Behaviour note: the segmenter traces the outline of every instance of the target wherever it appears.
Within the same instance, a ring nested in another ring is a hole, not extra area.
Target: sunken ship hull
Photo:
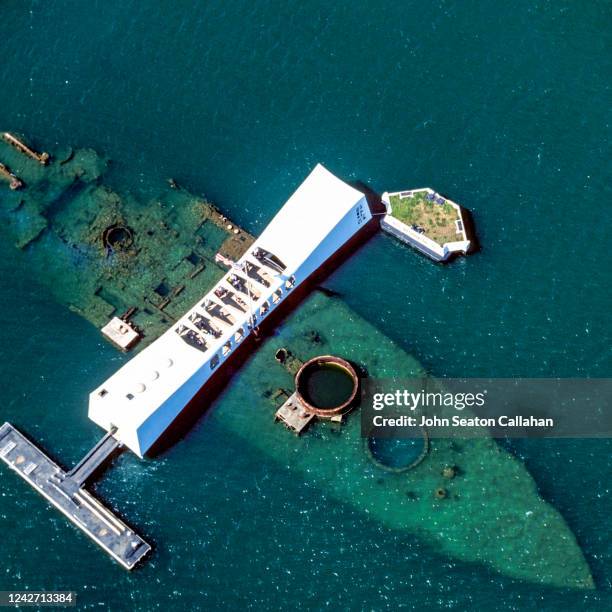
[[[366,195],[343,182],[318,165],[287,202],[252,246],[237,262],[232,262],[230,271],[171,328],[90,394],[89,417],[140,457],[152,449],[170,426],[184,411],[188,413],[214,397],[216,391],[231,375],[233,369],[249,352],[249,348],[263,330],[282,317],[324,273],[355,248],[356,244],[373,229],[374,221]]]
[[[146,452],[146,456],[153,458],[162,454],[187,435],[197,421],[208,409],[212,403],[242,365],[252,356],[258,345],[271,335],[273,331],[308,295],[377,231],[379,221],[374,217],[363,227],[342,247],[289,294],[269,316],[262,320],[255,330],[240,343],[224,363],[224,367],[216,369],[201,385],[199,389],[168,426],[160,437]]]

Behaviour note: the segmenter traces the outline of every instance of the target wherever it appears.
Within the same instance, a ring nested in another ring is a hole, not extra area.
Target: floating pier
[[[40,153],[36,152],[15,136],[9,132],[3,132],[2,136],[4,140],[13,146],[19,151],[37,161],[43,165],[47,165],[50,159],[50,155],[46,152]]]
[[[113,432],[107,434],[89,451],[73,470],[67,472],[60,467],[9,423],[4,423],[0,428],[0,459],[59,510],[74,524],[125,568],[131,570],[151,549],[150,545],[134,532],[84,488],[86,482],[121,446],[120,442],[113,437]]]

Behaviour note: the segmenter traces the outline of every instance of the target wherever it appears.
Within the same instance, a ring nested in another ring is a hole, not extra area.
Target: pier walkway
[[[74,469],[67,473],[9,423],[5,423],[0,428],[0,459],[66,516],[69,520],[86,534],[126,569],[132,569],[151,549],[150,545],[134,532],[83,487],[86,481],[119,447],[119,442],[109,433],[95,446],[90,450]]]
[[[114,430],[105,435],[83,458],[68,474],[67,477],[71,478],[79,487],[83,486],[85,482],[121,445],[119,441],[113,437]]]

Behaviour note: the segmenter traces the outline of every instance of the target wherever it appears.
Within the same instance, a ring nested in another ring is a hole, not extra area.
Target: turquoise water
[[[362,180],[378,191],[430,185],[473,210],[483,250],[448,267],[436,266],[384,236],[377,236],[326,282],[359,314],[378,326],[439,376],[611,376],[609,321],[610,89],[612,16],[607,2],[426,3],[400,2],[303,3],[251,2],[24,2],[8,0],[0,7],[0,104],[3,127],[24,132],[40,142],[91,146],[113,157],[116,188],[148,195],[168,176],[210,197],[250,232],[259,232],[317,160],[345,179]],[[12,537],[3,539],[0,588],[73,588],[83,604],[112,609],[177,607],[394,609],[431,607],[507,609],[603,609],[612,605],[612,564],[609,441],[516,441],[510,449],[525,461],[543,495],[561,511],[583,545],[598,591],[586,594],[529,586],[445,557],[425,543],[391,531],[324,494],[205,418],[186,439],[158,461],[142,463],[125,455],[101,485],[102,493],[159,547],[147,568],[128,576],[112,564],[52,510],[3,471],[0,522]],[[124,361],[87,323],[56,305],[3,243],[0,351],[4,397],[0,418],[13,421],[69,465],[100,436],[86,418],[86,394]]]

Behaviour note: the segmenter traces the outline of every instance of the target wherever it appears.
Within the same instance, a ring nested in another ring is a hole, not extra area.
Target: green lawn
[[[441,245],[445,243],[461,239],[461,235],[456,233],[456,220],[460,219],[459,213],[449,204],[439,205],[426,198],[427,192],[419,192],[410,197],[400,199],[399,195],[390,196],[392,208],[392,216],[410,226],[414,224],[424,228],[427,236]]]

